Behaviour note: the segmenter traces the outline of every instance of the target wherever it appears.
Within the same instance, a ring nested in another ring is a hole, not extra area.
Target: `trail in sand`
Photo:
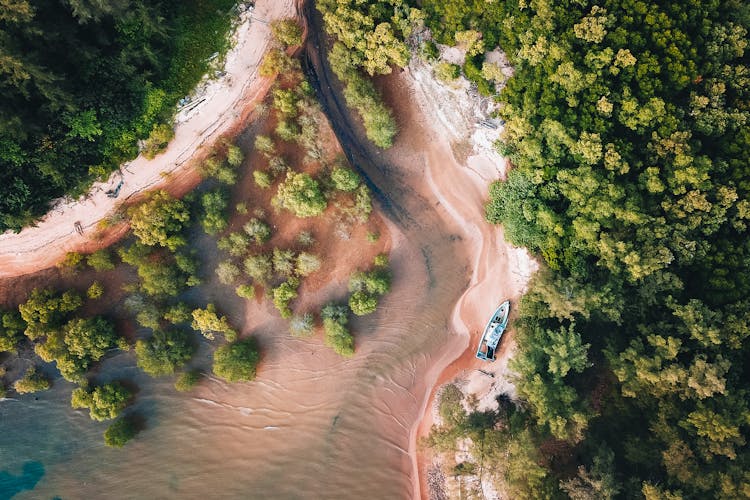
[[[243,124],[251,104],[264,96],[270,84],[269,80],[258,75],[258,67],[272,40],[268,21],[298,16],[298,5],[301,0],[258,0],[251,15],[245,14],[235,34],[236,44],[227,55],[223,78],[206,84],[202,102],[188,111],[181,112],[176,118],[175,137],[164,152],[151,161],[141,156],[125,164],[105,182],[94,184],[86,197],[81,200],[59,202],[35,227],[29,227],[16,234],[8,232],[0,236],[0,277],[19,276],[54,265],[67,252],[91,247],[97,223],[120,204],[150,189],[170,186],[187,174],[203,146],[212,144],[218,137]],[[108,197],[106,192],[116,187],[122,180],[122,186],[117,199]],[[83,234],[75,230],[78,222]],[[103,241],[100,246],[106,245],[110,241]]]

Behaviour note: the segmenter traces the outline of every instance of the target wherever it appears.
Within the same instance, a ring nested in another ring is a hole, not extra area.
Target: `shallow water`
[[[152,380],[135,369],[133,354],[122,354],[104,363],[101,380],[132,379],[140,389],[135,405],[129,410],[143,417],[147,428],[121,451],[105,448],[101,435],[108,424],[92,422],[84,411],[73,411],[68,404],[72,385],[58,380],[51,391],[0,403],[0,498],[75,498],[408,498],[414,494],[414,467],[409,451],[411,436],[426,396],[440,370],[463,349],[466,339],[449,330],[454,306],[469,282],[468,254],[458,228],[447,227],[437,212],[439,203],[421,196],[409,186],[425,186],[422,169],[423,155],[411,151],[416,145],[402,144],[377,165],[362,165],[376,189],[388,194],[386,204],[399,226],[392,225],[394,286],[374,315],[353,320],[357,352],[352,360],[343,360],[323,345],[319,336],[302,340],[288,336],[284,323],[269,313],[271,305],[217,300],[226,306],[233,321],[258,337],[263,353],[258,379],[254,383],[229,385],[212,378],[187,395],[172,389],[173,378]],[[209,359],[208,347],[202,346],[203,361]]]
[[[132,354],[122,354],[104,363],[102,381],[131,378],[140,388],[132,411],[145,418],[147,428],[121,451],[104,447],[101,436],[108,424],[91,421],[86,412],[69,408],[71,385],[59,379],[50,391],[0,403],[0,498],[6,498],[25,486],[35,488],[22,491],[14,498],[154,498],[218,496],[225,498],[405,498],[412,493],[412,467],[408,451],[410,430],[419,413],[425,389],[425,371],[451,339],[446,327],[453,302],[460,292],[464,271],[455,265],[452,249],[432,230],[427,244],[417,247],[414,233],[393,252],[394,288],[374,315],[354,321],[358,353],[352,360],[344,361],[327,349],[318,338],[300,340],[289,336],[272,320],[256,330],[265,354],[256,383],[229,385],[211,378],[188,395],[175,392],[170,378],[152,380],[137,371]],[[3,481],[4,476],[18,477],[29,463],[39,464],[34,474],[27,474],[21,480]],[[253,316],[265,316],[248,310],[248,325]]]

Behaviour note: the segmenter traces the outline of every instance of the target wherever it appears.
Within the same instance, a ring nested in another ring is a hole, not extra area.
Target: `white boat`
[[[476,354],[476,358],[487,361],[494,361],[497,347],[506,328],[510,309],[510,302],[506,300],[495,311],[485,329],[480,341]]]

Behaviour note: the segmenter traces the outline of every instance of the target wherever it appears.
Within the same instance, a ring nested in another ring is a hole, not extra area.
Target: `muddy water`
[[[70,385],[61,382],[35,400],[34,396],[0,403],[0,499],[27,486],[16,498],[389,498],[407,498],[414,495],[414,466],[409,448],[426,396],[439,371],[465,347],[466,340],[450,329],[454,305],[469,283],[468,243],[461,235],[461,228],[446,225],[439,203],[428,196],[423,167],[427,157],[417,140],[420,126],[412,115],[399,117],[405,133],[393,151],[383,155],[356,144],[362,131],[327,103],[326,108],[349,155],[381,194],[383,207],[391,217],[393,288],[374,315],[353,321],[358,355],[345,361],[323,346],[319,337],[303,340],[292,338],[267,305],[233,302],[232,319],[243,324],[243,330],[258,335],[264,354],[257,382],[229,385],[212,378],[187,396],[171,389],[172,379],[151,380],[138,372],[129,353],[107,361],[101,379],[133,378],[141,391],[133,410],[145,417],[147,428],[122,451],[104,448],[101,435],[107,425],[91,422],[86,414],[69,409]],[[336,97],[330,93],[321,97],[325,101]],[[35,473],[23,476],[24,466]],[[204,360],[210,354],[204,346]]]

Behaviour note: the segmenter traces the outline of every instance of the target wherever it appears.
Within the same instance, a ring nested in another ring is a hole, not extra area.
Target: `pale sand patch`
[[[258,67],[272,40],[268,21],[292,17],[299,18],[299,0],[258,0],[253,11],[243,13],[234,36],[236,43],[227,55],[223,75],[220,79],[203,84],[204,94],[193,99],[193,103],[205,99],[193,109],[180,113],[176,118],[175,137],[164,152],[151,161],[141,156],[125,164],[105,182],[95,183],[84,199],[71,201],[60,200],[36,226],[26,228],[19,233],[6,232],[0,236],[0,277],[19,276],[54,265],[68,252],[90,247],[99,221],[105,218],[121,204],[147,190],[169,186],[179,177],[189,174],[195,163],[191,159],[206,153],[202,147],[212,144],[217,138],[242,124],[247,117],[249,105],[261,99],[270,85],[270,80],[259,76]],[[122,179],[123,183],[117,199],[108,197],[106,192],[115,188]],[[80,224],[83,234],[76,232],[76,223]],[[112,241],[103,241],[99,246],[104,246]]]
[[[524,249],[514,247],[505,241],[502,228],[484,222],[484,208],[489,182],[506,177],[509,164],[492,146],[502,130],[502,125],[494,121],[497,128],[481,126],[495,107],[494,103],[459,89],[449,89],[432,79],[428,66],[415,61],[404,74],[404,78],[411,87],[425,124],[432,124],[434,134],[428,149],[424,177],[430,193],[443,207],[447,223],[457,225],[469,243],[465,245],[472,259],[470,284],[455,306],[452,316],[452,327],[461,337],[462,349],[451,354],[452,361],[441,365],[445,360],[439,360],[435,367],[442,366],[440,375],[433,381],[433,390],[424,398],[422,420],[417,422],[412,430],[411,447],[414,466],[419,469],[414,487],[414,497],[427,497],[426,469],[429,464],[424,457],[417,457],[417,441],[428,434],[435,416],[435,390],[460,375],[464,382],[464,392],[477,395],[481,409],[496,408],[496,397],[501,393],[516,394],[506,367],[513,349],[512,335],[506,335],[495,362],[489,363],[476,360],[474,351],[487,319],[502,300],[509,299],[516,306],[537,264]],[[464,142],[471,146],[472,152],[463,164],[452,152],[451,142]]]

